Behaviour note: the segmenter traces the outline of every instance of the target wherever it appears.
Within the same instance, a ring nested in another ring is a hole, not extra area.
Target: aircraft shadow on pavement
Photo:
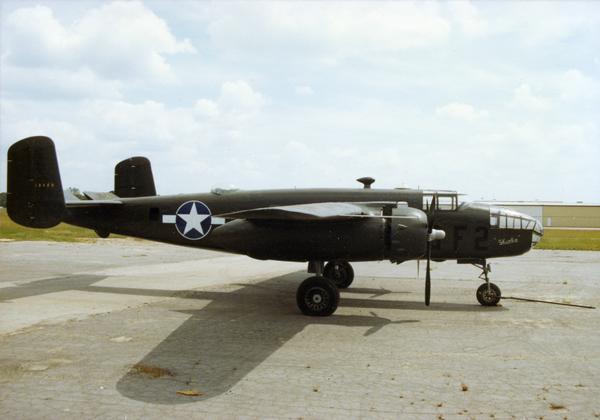
[[[266,359],[309,325],[330,325],[365,328],[365,337],[375,333],[388,325],[420,322],[414,319],[392,320],[378,316],[374,311],[378,309],[426,309],[422,302],[413,302],[367,298],[341,298],[340,307],[366,308],[365,315],[335,315],[322,318],[305,316],[299,313],[295,303],[295,289],[306,273],[293,273],[257,283],[240,285],[240,289],[230,292],[198,291],[183,291],[174,293],[176,297],[192,299],[206,299],[211,301],[203,309],[179,311],[191,316],[135,365],[137,366],[156,367],[169,373],[157,378],[140,372],[135,366],[119,380],[116,389],[125,397],[140,401],[162,404],[184,404],[209,399],[227,392]],[[440,311],[459,311],[490,310],[476,305],[443,303],[433,305],[427,310]],[[382,289],[353,288],[351,293],[381,296]],[[203,394],[194,398],[178,395],[177,391],[190,389],[199,390]]]
[[[428,308],[420,301],[396,300],[393,296],[411,293],[406,291],[395,291],[379,288],[353,287],[342,292],[340,307],[363,308],[364,315],[344,315],[339,313],[329,317],[308,317],[300,314],[295,302],[296,288],[307,275],[303,272],[297,272],[255,283],[239,284],[240,288],[229,292],[209,290],[175,290],[131,288],[93,285],[108,277],[96,275],[74,275],[38,280],[21,285],[0,289],[0,302],[26,297],[71,290],[91,292],[209,300],[206,306],[198,310],[179,310],[191,316],[144,357],[137,365],[159,368],[171,373],[158,378],[144,374],[133,368],[118,381],[117,388],[122,395],[135,400],[161,404],[179,404],[208,399],[225,393],[287,342],[309,325],[332,325],[344,327],[363,327],[365,336],[375,334],[387,325],[415,323],[416,319],[392,320],[378,316],[377,310],[468,311],[501,311],[507,308],[485,308],[476,304],[434,303]],[[191,398],[178,395],[177,390],[196,389],[202,392],[202,396]],[[178,307],[185,306],[180,300]]]
[[[88,287],[97,282],[107,278],[107,276],[84,274],[79,275],[70,275],[33,281],[15,286],[0,288],[0,302],[16,299],[53,293],[74,290],[81,290]]]

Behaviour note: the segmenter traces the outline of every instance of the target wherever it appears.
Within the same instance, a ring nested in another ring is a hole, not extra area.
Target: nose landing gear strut
[[[480,304],[484,306],[496,306],[499,302],[501,298],[501,293],[500,288],[489,280],[488,273],[491,272],[491,265],[486,263],[486,260],[482,260],[481,263],[473,263],[472,265],[482,270],[482,272],[478,277],[486,282],[478,287],[476,294],[477,299]]]

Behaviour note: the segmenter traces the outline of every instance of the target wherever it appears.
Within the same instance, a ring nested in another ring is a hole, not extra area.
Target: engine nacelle
[[[389,258],[391,262],[400,263],[407,260],[421,258],[426,254],[428,235],[427,230],[428,224],[427,215],[422,211],[418,209],[407,207],[400,207],[392,210],[391,214],[389,236]]]
[[[425,254],[427,241],[427,217],[423,211],[406,206],[385,211],[386,217],[377,217],[339,221],[286,221],[234,220],[214,229],[208,239],[213,240],[225,250],[232,252],[245,254],[258,259],[268,259],[292,261],[304,261],[308,260],[327,261],[338,259],[350,261],[367,261],[388,259],[397,263],[421,257]]]
[[[386,221],[382,218],[366,218],[361,220],[333,221],[292,221],[235,220],[212,230],[209,239],[214,241],[228,251],[245,254],[258,259],[269,259],[289,261],[328,261],[338,259],[352,261],[360,261],[381,260],[386,258]]]

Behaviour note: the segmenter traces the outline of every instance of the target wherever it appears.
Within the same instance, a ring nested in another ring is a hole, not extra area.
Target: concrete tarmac
[[[314,318],[301,315],[295,304],[296,287],[307,276],[304,264],[258,261],[245,257],[132,240],[108,239],[90,243],[0,242],[0,418],[233,418],[501,418],[600,418],[600,310],[509,300],[494,308],[482,308],[475,299],[479,270],[453,262],[433,263],[431,307],[423,306],[424,279],[418,279],[414,261],[397,266],[387,262],[355,263],[356,280],[351,288],[342,292],[340,307],[331,318]],[[600,252],[533,251],[521,257],[493,260],[491,278],[502,289],[503,295],[597,306],[600,299]]]

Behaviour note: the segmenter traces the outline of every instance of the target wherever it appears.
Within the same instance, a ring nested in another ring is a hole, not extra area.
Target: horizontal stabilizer
[[[119,197],[109,192],[102,192],[98,193],[92,192],[83,192],[84,196],[88,199],[81,199],[75,195],[69,190],[64,190],[65,203],[67,208],[80,207],[88,207],[112,205],[119,205],[123,204]]]
[[[119,200],[119,196],[118,196],[111,192],[98,192],[84,191],[83,193],[88,199],[93,200]]]
[[[65,202],[82,200],[74,194],[70,189],[65,189],[67,190],[63,190],[63,193]]]

